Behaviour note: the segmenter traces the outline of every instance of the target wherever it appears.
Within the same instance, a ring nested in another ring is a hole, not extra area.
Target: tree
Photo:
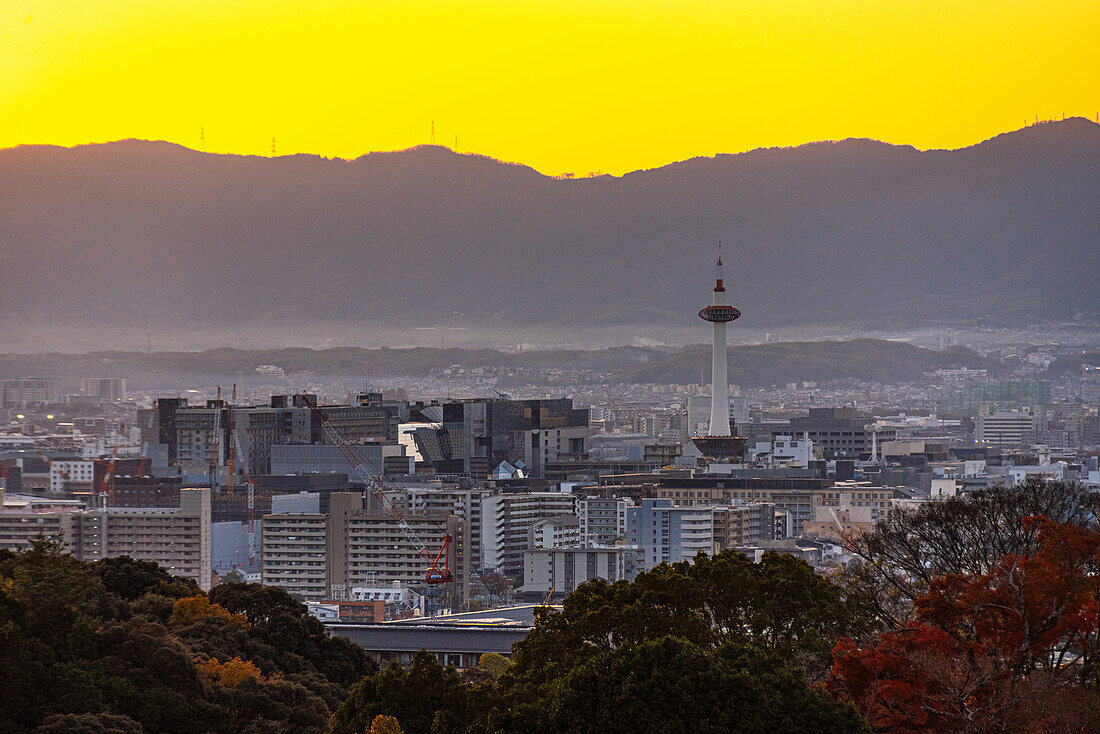
[[[371,722],[370,734],[404,734],[397,719],[391,716],[379,715]]]
[[[128,601],[134,601],[149,592],[174,599],[201,594],[199,587],[193,580],[171,575],[157,564],[151,561],[136,560],[126,556],[120,556],[98,560],[91,565],[91,569],[100,579],[107,590]]]
[[[833,701],[823,690],[811,688],[799,671],[789,668],[780,658],[748,645],[728,643],[710,650],[672,637],[599,654],[565,677],[560,691],[541,702],[549,710],[545,720],[534,727],[534,731],[602,734],[613,730],[645,733],[688,731],[704,734],[735,731],[750,734],[783,731],[852,732],[869,731],[854,707]]]
[[[706,648],[729,642],[753,644],[779,654],[804,667],[813,679],[824,675],[831,661],[829,651],[841,637],[863,635],[872,625],[871,613],[864,605],[846,598],[839,587],[814,572],[810,565],[789,555],[769,553],[756,565],[737,552],[725,551],[711,558],[702,553],[691,563],[659,566],[632,581],[609,584],[598,579],[584,584],[566,599],[560,612],[546,609],[537,617],[535,627],[514,649],[515,667],[511,673],[537,685],[556,678],[594,654],[673,636]]]
[[[512,581],[502,574],[495,572],[484,574],[479,578],[492,599],[502,600],[507,592],[512,586]]]
[[[467,720],[467,691],[454,668],[443,668],[434,656],[422,650],[414,656],[406,669],[395,662],[381,672],[364,678],[354,685],[346,701],[335,712],[332,719],[332,734],[354,734],[364,731],[379,714],[396,718],[407,734],[444,734],[464,731]]]
[[[0,689],[5,693],[0,712],[0,731],[24,734],[69,731],[121,734],[138,731],[186,734],[321,733],[346,688],[328,679],[302,654],[272,645],[249,629],[242,616],[219,607],[189,583],[182,583],[149,565],[125,559],[90,564],[63,553],[60,544],[43,540],[21,554],[0,550]],[[330,662],[334,669],[354,670],[355,660],[365,660],[365,654],[345,641],[332,641],[325,630],[305,625],[306,635],[294,637],[295,649]],[[304,623],[289,616],[290,627],[302,631]],[[279,639],[271,629],[263,631],[278,645]],[[167,624],[174,608],[177,612],[172,629]]]
[[[174,603],[169,622],[170,627],[180,627],[194,624],[205,618],[213,618],[218,619],[228,624],[237,626],[243,629],[248,629],[248,621],[244,614],[234,614],[217,604],[210,601],[205,595],[200,594],[196,596],[181,598]]]
[[[1041,516],[1055,522],[1094,528],[1100,515],[1100,495],[1088,492],[1078,485],[1034,479],[1011,488],[999,487],[925,504],[915,510],[895,511],[876,524],[874,531],[850,537],[851,552],[859,559],[840,579],[847,592],[872,608],[889,628],[900,629],[913,617],[915,600],[927,592],[932,580],[948,575],[979,576],[987,573],[1007,555],[1027,556],[1035,553],[1038,541],[1037,528],[1024,524],[1025,518]]]
[[[221,664],[216,658],[204,659],[198,659],[194,662],[199,673],[206,680],[228,687],[236,687],[247,679],[261,679],[261,672],[252,662],[236,657]]]
[[[43,723],[34,730],[34,734],[142,734],[142,727],[132,719],[126,716],[99,713],[101,714],[57,714],[49,716]]]
[[[1082,730],[1100,725],[1100,703],[1096,689],[1097,636],[1100,631],[1100,532],[1038,518],[1024,518],[1021,536],[1035,538],[1030,555],[1007,554],[985,573],[973,575],[952,574],[930,581],[929,592],[915,601],[916,620],[900,630],[886,633],[877,642],[861,647],[851,640],[841,640],[834,653],[836,663],[828,684],[833,693],[855,703],[878,729],[893,731],[998,731],[1012,723],[1008,730]]]
[[[344,638],[331,636],[323,624],[311,615],[303,604],[295,600],[282,588],[252,584],[223,583],[212,589],[209,595],[210,601],[235,614],[244,614],[251,627],[251,634],[246,637],[232,637],[219,633],[216,639],[211,638],[212,646],[207,654],[221,658],[239,656],[249,658],[263,669],[260,651],[243,649],[240,645],[247,641],[266,645],[273,666],[314,672],[322,676],[325,682],[341,687],[340,697],[346,694],[347,688],[364,676],[376,671],[377,667],[360,647]]]
[[[511,661],[504,656],[493,652],[481,654],[477,666],[464,672],[464,679],[471,683],[494,683],[511,667]]]

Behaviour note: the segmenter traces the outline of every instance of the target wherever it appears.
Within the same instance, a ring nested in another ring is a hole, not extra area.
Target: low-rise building
[[[540,595],[545,594],[566,595],[576,590],[579,585],[587,581],[599,578],[611,583],[621,580],[631,580],[636,572],[636,550],[628,547],[604,547],[579,545],[572,547],[542,548],[531,548],[524,552],[524,592]]]

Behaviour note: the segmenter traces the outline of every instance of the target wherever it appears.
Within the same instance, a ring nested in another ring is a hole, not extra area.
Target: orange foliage
[[[379,714],[372,722],[370,730],[370,734],[403,734],[402,730],[397,719],[395,717]]]
[[[1038,517],[1024,521],[1039,527],[1040,550],[1032,557],[1005,556],[992,572],[976,577],[952,575],[933,581],[928,594],[917,601],[917,621],[902,630],[885,633],[877,643],[861,648],[847,638],[834,647],[834,669],[826,685],[835,695],[853,701],[877,731],[935,732],[1000,730],[1008,722],[1017,722],[1019,731],[1044,731],[1060,728],[1091,732],[1097,724],[1096,693],[1087,687],[1090,666],[1100,625],[1100,533],[1072,525],[1060,525]]]
[[[191,625],[207,618],[221,619],[228,624],[238,626],[242,629],[248,629],[249,625],[246,616],[242,614],[234,614],[215,603],[211,603],[204,594],[191,597],[181,598],[174,603],[172,613],[169,620],[170,627],[178,627]]]
[[[202,677],[208,681],[228,687],[234,687],[247,679],[261,679],[261,671],[250,661],[236,657],[221,664],[216,658],[205,660],[196,658],[196,667]]]

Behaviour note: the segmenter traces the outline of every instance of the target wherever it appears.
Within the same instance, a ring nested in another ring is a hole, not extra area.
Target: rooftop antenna
[[[205,129],[203,125],[200,125],[200,151],[205,152]]]
[[[435,144],[435,128],[434,121],[435,120],[431,121],[430,144],[433,145]]]

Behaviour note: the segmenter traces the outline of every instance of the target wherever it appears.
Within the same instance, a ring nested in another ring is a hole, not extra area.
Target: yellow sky
[[[965,146],[1039,118],[1081,115],[1093,120],[1100,109],[1100,0],[836,0],[644,1],[406,0],[1,0],[0,5],[0,148],[22,143],[75,144],[129,138],[163,139],[214,152],[270,154],[273,135],[280,155],[299,151],[346,158],[428,142],[434,120],[436,142],[469,151],[527,164],[547,173],[620,173],[694,156],[844,137],[870,137],[924,148]]]

